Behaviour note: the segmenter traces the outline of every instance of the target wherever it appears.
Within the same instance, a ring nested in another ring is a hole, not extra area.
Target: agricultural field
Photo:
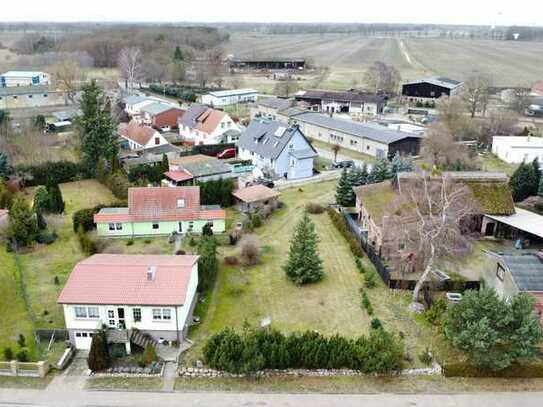
[[[363,37],[356,34],[323,34],[271,35],[240,33],[233,33],[230,40],[225,46],[226,53],[241,57],[306,57],[319,67],[328,67],[329,71],[323,75],[308,73],[300,76],[300,86],[341,89],[364,85],[363,80],[364,72],[374,61],[382,61],[396,67],[404,80],[411,80],[428,75],[440,75],[462,80],[474,72],[487,72],[493,76],[495,85],[500,86],[528,85],[542,77],[539,67],[543,61],[543,42],[516,42],[472,40],[419,39],[374,38]],[[273,81],[263,76],[244,75],[245,85],[257,87],[263,91],[268,91],[273,88]],[[263,87],[259,88],[259,78]]]

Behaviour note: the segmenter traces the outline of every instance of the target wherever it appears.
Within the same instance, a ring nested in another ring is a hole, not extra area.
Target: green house
[[[225,229],[225,211],[216,205],[208,206],[200,205],[200,193],[198,185],[188,187],[152,187],[130,188],[128,192],[128,207],[118,208],[103,208],[93,217],[97,227],[98,235],[106,237],[132,237],[191,233],[200,234],[206,224],[210,224],[214,233],[223,233]]]

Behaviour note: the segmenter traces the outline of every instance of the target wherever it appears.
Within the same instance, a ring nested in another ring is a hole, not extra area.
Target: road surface
[[[406,407],[410,406],[425,407],[518,407],[541,407],[543,398],[543,393],[490,393],[426,395],[379,394],[367,395],[298,394],[273,394],[227,393],[210,392],[204,393],[140,392],[126,392],[67,390],[61,392],[44,390],[0,389],[0,406],[54,407],[195,407],[273,407],[327,407],[331,406],[352,407]]]

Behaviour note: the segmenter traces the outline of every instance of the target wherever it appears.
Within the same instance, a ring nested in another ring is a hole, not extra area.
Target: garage
[[[93,332],[85,331],[75,331],[74,334],[75,341],[75,345],[76,349],[85,350],[90,350],[93,334]]]

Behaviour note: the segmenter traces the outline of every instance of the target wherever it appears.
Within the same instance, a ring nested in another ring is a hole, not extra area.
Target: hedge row
[[[77,233],[81,230],[84,232],[92,231],[95,228],[94,215],[99,212],[102,208],[121,207],[127,207],[127,201],[119,201],[109,205],[99,205],[92,208],[87,208],[81,209],[75,212],[72,216],[73,231]]]
[[[367,373],[385,373],[400,370],[404,359],[404,344],[392,334],[380,327],[372,330],[368,336],[361,336],[356,339],[350,339],[338,335],[326,337],[314,331],[308,331],[304,333],[286,335],[274,330],[244,331],[240,334],[228,328],[210,338],[205,345],[203,350],[205,363],[212,368],[233,373],[249,373],[264,369],[284,369],[291,368],[314,369],[352,369]]]
[[[359,257],[363,257],[363,251],[360,244],[349,229],[343,216],[339,213],[332,207],[328,207],[327,212],[336,228],[344,237],[347,241],[354,256]]]
[[[451,363],[446,363],[442,365],[443,375],[447,377],[490,377],[513,378],[543,378],[543,362],[534,362],[521,365],[512,365],[505,369],[496,371],[482,369],[462,362]]]
[[[31,175],[31,179],[26,181],[26,186],[46,185],[49,179],[54,184],[64,183],[93,177],[87,166],[86,166],[81,163],[76,163],[68,161],[59,161],[57,162],[47,162],[35,165],[20,165],[15,168],[16,172],[23,173],[27,173]]]

